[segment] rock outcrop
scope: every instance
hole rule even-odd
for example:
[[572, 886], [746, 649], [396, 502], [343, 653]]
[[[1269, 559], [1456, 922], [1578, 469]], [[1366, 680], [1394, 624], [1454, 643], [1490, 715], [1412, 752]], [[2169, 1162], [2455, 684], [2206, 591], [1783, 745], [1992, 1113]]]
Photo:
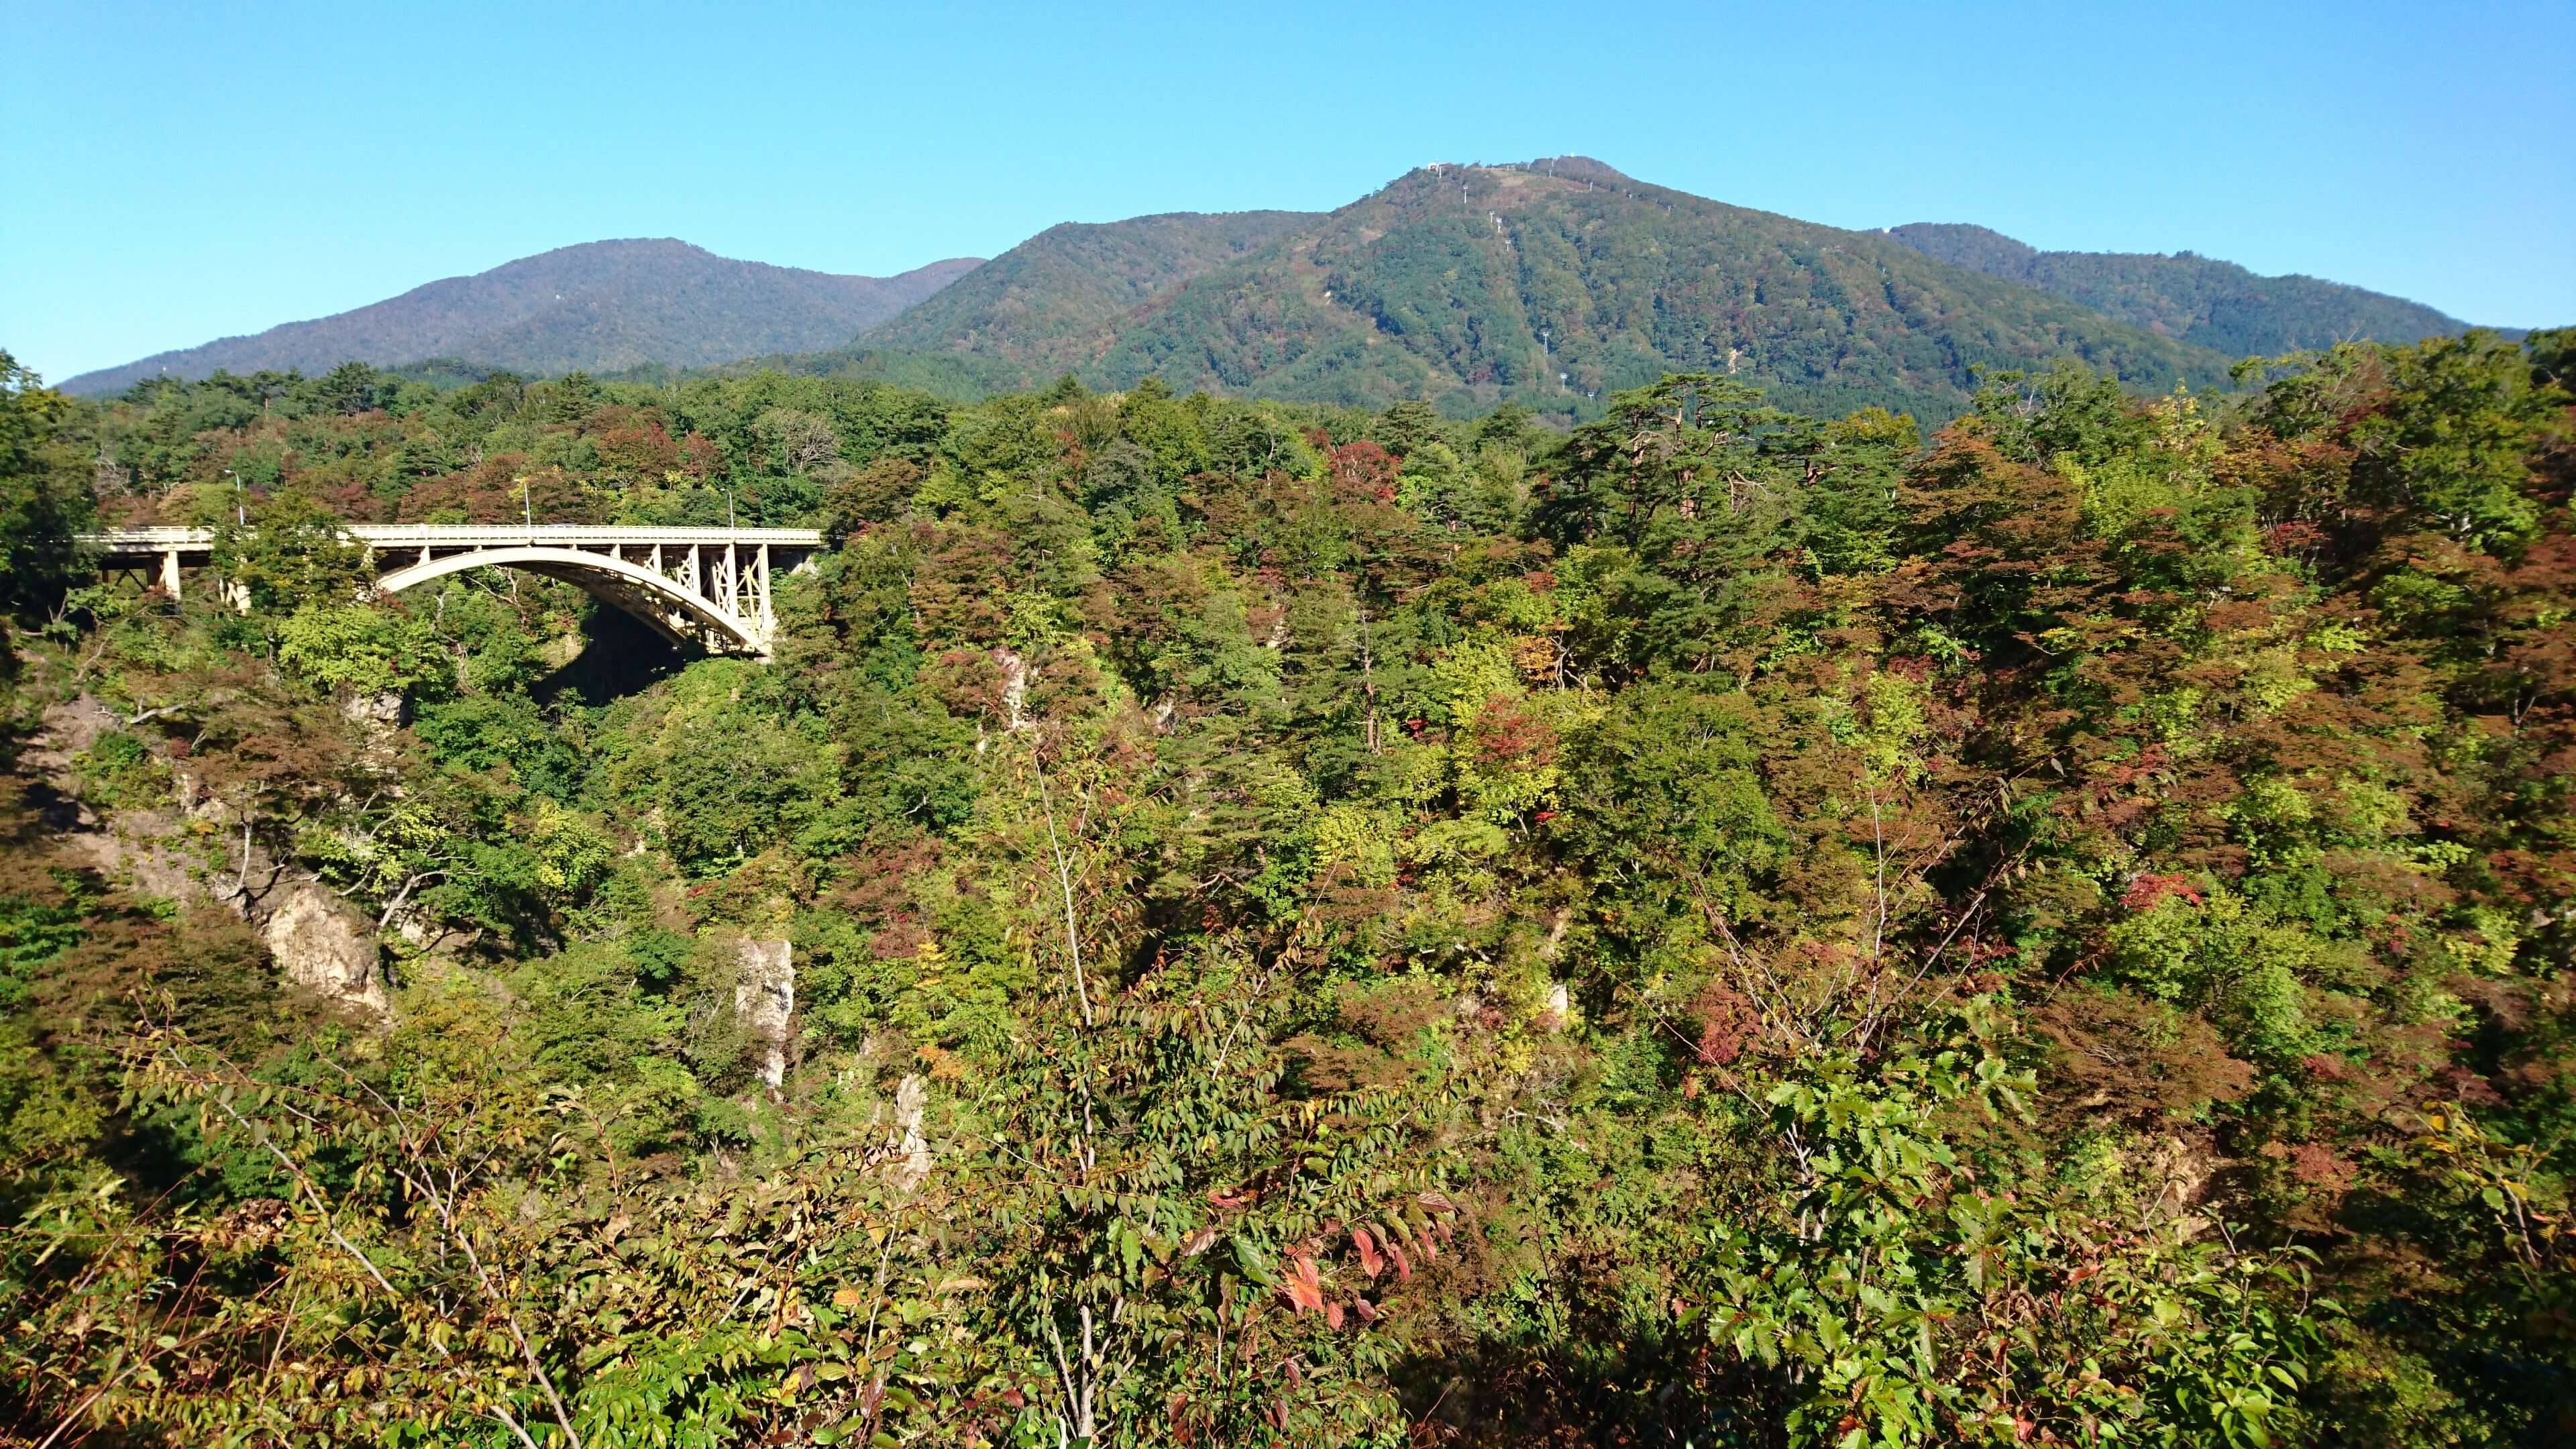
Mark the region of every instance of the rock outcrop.
[[335, 1000], [360, 1005], [380, 1015], [390, 1010], [373, 922], [337, 894], [315, 882], [301, 881], [281, 886], [247, 913], [288, 979]]
[[899, 1188], [907, 1193], [917, 1188], [929, 1173], [932, 1163], [930, 1149], [921, 1129], [927, 1098], [927, 1083], [919, 1075], [907, 1074], [900, 1080], [896, 1094], [893, 1124], [898, 1133], [900, 1158], [893, 1168], [893, 1178]]
[[735, 999], [736, 1016], [754, 1040], [755, 1063], [762, 1080], [774, 1090], [783, 1083], [794, 1014], [794, 971], [791, 942], [785, 940], [761, 941], [746, 938], [739, 943]]
[[372, 919], [316, 880], [292, 878], [255, 840], [235, 839], [236, 862], [229, 876], [209, 870], [184, 844], [186, 816], [215, 821], [233, 835], [225, 805], [201, 797], [194, 780], [182, 772], [176, 782], [179, 810], [125, 809], [104, 820], [74, 797], [74, 760], [123, 721], [94, 699], [84, 698], [46, 710], [42, 730], [25, 757], [70, 804], [62, 838], [65, 849], [83, 864], [148, 896], [226, 907], [256, 929], [289, 980], [331, 999], [383, 1016], [391, 1009]]

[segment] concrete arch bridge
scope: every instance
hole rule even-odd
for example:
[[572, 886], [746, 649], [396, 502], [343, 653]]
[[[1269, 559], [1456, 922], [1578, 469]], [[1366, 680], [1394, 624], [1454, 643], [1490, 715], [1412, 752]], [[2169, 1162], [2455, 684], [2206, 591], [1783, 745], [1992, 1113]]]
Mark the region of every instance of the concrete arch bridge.
[[[589, 526], [346, 525], [343, 531], [364, 549], [379, 591], [391, 595], [455, 573], [486, 567], [510, 568], [567, 581], [638, 618], [672, 641], [717, 652], [768, 657], [776, 630], [771, 580], [779, 572], [810, 570], [824, 543], [819, 531], [794, 529]], [[106, 531], [84, 536], [106, 573], [132, 572], [178, 596], [188, 572], [212, 569], [213, 530], [154, 527]]]

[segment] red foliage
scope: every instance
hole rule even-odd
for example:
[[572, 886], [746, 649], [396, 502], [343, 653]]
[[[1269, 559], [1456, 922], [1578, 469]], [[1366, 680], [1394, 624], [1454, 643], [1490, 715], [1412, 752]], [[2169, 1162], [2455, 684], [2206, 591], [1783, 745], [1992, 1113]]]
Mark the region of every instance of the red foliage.
[[2134, 912], [2148, 910], [2168, 895], [2178, 895], [2195, 905], [2201, 904], [2203, 898], [2182, 875], [2142, 873], [2132, 879], [2122, 897], [2123, 906]]
[[624, 480], [661, 484], [669, 474], [680, 471], [680, 445], [671, 439], [658, 420], [646, 419], [636, 425], [611, 429], [594, 435], [592, 441], [599, 454], [603, 473]]
[[1364, 1273], [1372, 1282], [1378, 1277], [1385, 1265], [1385, 1258], [1377, 1249], [1374, 1239], [1365, 1226], [1352, 1229], [1352, 1241]]
[[1333, 481], [1335, 500], [1342, 503], [1369, 502], [1390, 502], [1396, 497], [1401, 461], [1377, 443], [1364, 440], [1345, 445], [1324, 448], [1325, 463]]
[[530, 516], [539, 524], [596, 523], [605, 518], [600, 505], [580, 480], [555, 467], [531, 468], [526, 455], [511, 453], [491, 456], [475, 467], [420, 484], [400, 498], [396, 521], [415, 522], [438, 520], [482, 524], [511, 523]]
[[1692, 1050], [1700, 1065], [1721, 1066], [1734, 1062], [1761, 1034], [1758, 1012], [1750, 999], [1722, 981], [1713, 981], [1702, 988], [1692, 1003], [1692, 1012], [1699, 1022], [1699, 1033]]
[[1278, 1291], [1288, 1300], [1296, 1311], [1302, 1313], [1308, 1311], [1323, 1312], [1326, 1306], [1320, 1283], [1318, 1269], [1312, 1258], [1301, 1252], [1292, 1254], [1287, 1269], [1282, 1275]]
[[1556, 760], [1557, 741], [1552, 727], [1525, 701], [1503, 693], [1489, 697], [1471, 732], [1481, 762], [1497, 766], [1527, 769], [1543, 768]]

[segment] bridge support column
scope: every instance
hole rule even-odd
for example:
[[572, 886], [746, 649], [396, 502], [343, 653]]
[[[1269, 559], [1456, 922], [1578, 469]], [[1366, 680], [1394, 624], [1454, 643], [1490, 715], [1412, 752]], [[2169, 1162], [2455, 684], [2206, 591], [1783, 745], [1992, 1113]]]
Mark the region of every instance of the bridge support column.
[[763, 543], [758, 547], [754, 572], [755, 616], [765, 637], [773, 630], [775, 620], [772, 606], [770, 545]]
[[182, 593], [181, 578], [180, 553], [175, 549], [162, 552], [159, 578], [160, 586], [175, 600], [180, 598]]

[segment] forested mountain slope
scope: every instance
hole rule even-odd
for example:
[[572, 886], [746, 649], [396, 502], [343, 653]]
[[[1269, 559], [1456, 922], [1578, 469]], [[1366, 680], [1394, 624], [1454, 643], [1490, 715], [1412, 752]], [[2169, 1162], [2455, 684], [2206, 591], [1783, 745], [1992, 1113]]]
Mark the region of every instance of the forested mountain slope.
[[[2235, 393], [2143, 396], [2081, 364], [1988, 376], [1947, 423], [1785, 412], [1723, 374], [1658, 377], [1566, 432], [1508, 406], [1472, 418], [1064, 382], [962, 405], [876, 382], [762, 372], [661, 384], [492, 378], [455, 389], [373, 371], [162, 384], [96, 404], [0, 379], [0, 1440], [138, 1449], [216, 1444], [623, 1449], [776, 1445], [1551, 1449], [2563, 1445], [2576, 1411], [2576, 332], [2350, 345], [2276, 363]], [[821, 527], [818, 568], [779, 580], [776, 659], [654, 657], [619, 682], [566, 664], [614, 639], [564, 582], [492, 570], [377, 599], [339, 519], [519, 517], [551, 522], [752, 519]], [[1448, 174], [1269, 266], [1410, 327], [1441, 275], [1544, 276], [1556, 200], [1504, 223], [1526, 269], [1439, 225]], [[74, 539], [100, 517], [208, 524], [228, 590], [97, 580]], [[272, 954], [282, 898], [319, 889], [381, 954], [372, 998]], [[1733, 309], [1831, 307], [1776, 280]], [[1654, 276], [1670, 238], [1598, 244]], [[1880, 276], [1869, 251], [1786, 277]]]
[[2358, 339], [2404, 342], [2465, 331], [2467, 324], [2424, 305], [2361, 288], [2301, 275], [2262, 277], [2241, 266], [2187, 252], [2172, 255], [2041, 251], [1985, 228], [1971, 225], [1919, 223], [1890, 228], [1887, 235], [1932, 257], [2012, 281], [2023, 282], [2147, 330], [2235, 357], [2268, 356]]
[[1110, 342], [1119, 319], [1158, 295], [1264, 248], [1281, 235], [1316, 221], [1315, 215], [1282, 210], [1210, 214], [1174, 213], [1101, 224], [1066, 223], [1050, 228], [984, 264], [954, 287], [867, 332], [860, 347], [951, 352], [1006, 366], [1023, 376], [1051, 375], [1089, 362]]
[[146, 358], [72, 378], [63, 387], [72, 394], [107, 395], [152, 377], [201, 378], [221, 369], [244, 375], [264, 370], [323, 372], [352, 359], [388, 367], [438, 358], [538, 375], [577, 370], [611, 372], [645, 365], [704, 366], [759, 354], [829, 348], [933, 294], [979, 264], [972, 258], [941, 261], [889, 278], [837, 275], [722, 258], [683, 242], [667, 239], [602, 241], [557, 249], [473, 275], [436, 281], [368, 307]]
[[1520, 166], [1423, 168], [1328, 216], [1299, 219], [1258, 251], [1125, 301], [1095, 289], [1080, 293], [1078, 325], [1052, 325], [1062, 272], [1036, 273], [1006, 298], [985, 277], [872, 331], [861, 349], [944, 351], [1011, 363], [1007, 380], [1032, 385], [1058, 369], [1116, 388], [1155, 372], [1177, 388], [1206, 387], [1282, 399], [1374, 406], [1426, 395], [1455, 415], [1510, 400], [1553, 415], [1590, 415], [1607, 395], [1676, 369], [1718, 372], [1767, 386], [1780, 401], [1831, 412], [1871, 403], [1943, 417], [1969, 395], [1973, 367], [2024, 365], [2063, 354], [2098, 364], [2149, 391], [2221, 382], [2224, 358], [2142, 332], [2047, 294], [1932, 261], [1877, 234], [1843, 232], [1640, 183], [1583, 157]]

